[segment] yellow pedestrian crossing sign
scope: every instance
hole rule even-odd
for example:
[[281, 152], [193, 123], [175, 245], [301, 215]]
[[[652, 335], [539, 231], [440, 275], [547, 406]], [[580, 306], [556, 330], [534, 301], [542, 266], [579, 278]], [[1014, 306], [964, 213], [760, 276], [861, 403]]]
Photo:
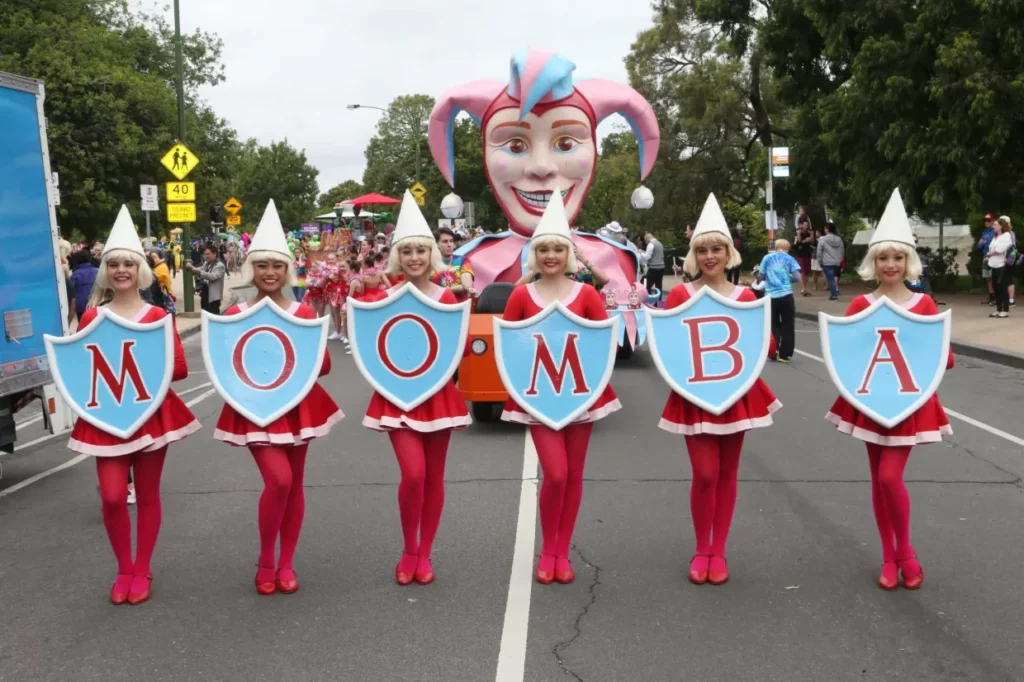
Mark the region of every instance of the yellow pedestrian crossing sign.
[[176, 143], [164, 156], [161, 160], [161, 164], [179, 180], [183, 180], [199, 163], [199, 159], [184, 145], [180, 143]]
[[427, 194], [427, 190], [423, 184], [417, 181], [410, 189], [410, 191], [414, 197], [419, 198], [423, 197]]

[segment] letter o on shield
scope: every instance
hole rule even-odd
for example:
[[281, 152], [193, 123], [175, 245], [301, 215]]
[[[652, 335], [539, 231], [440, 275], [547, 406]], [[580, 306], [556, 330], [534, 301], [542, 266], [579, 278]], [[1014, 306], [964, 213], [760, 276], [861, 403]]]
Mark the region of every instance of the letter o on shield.
[[[439, 350], [439, 340], [436, 332], [428, 321], [416, 314], [406, 313], [393, 317], [382, 327], [377, 340], [377, 348], [380, 359], [387, 369], [400, 378], [415, 378], [427, 372], [433, 365], [437, 359]], [[425, 334], [427, 348], [425, 356], [420, 365], [410, 370], [403, 370], [396, 365], [388, 351], [387, 345], [389, 334], [400, 322], [410, 322], [418, 325]]]
[[[235, 347], [232, 357], [233, 367], [238, 377], [245, 385], [257, 390], [266, 391], [273, 390], [283, 385], [290, 377], [294, 371], [296, 355], [294, 347], [286, 334], [280, 330], [269, 326], [261, 326], [250, 330], [241, 336]], [[284, 356], [284, 361], [277, 377], [271, 382], [264, 384], [259, 384], [252, 379], [245, 366], [244, 357], [245, 349], [249, 341], [257, 335], [263, 333], [269, 333], [280, 342]]]

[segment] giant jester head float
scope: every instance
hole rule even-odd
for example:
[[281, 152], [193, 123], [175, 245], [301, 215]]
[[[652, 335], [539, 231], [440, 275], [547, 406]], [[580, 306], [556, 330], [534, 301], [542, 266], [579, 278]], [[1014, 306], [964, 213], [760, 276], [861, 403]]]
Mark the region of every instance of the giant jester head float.
[[[574, 84], [571, 76], [576, 66], [562, 55], [531, 49], [518, 52], [511, 59], [510, 82], [476, 81], [452, 88], [438, 100], [429, 120], [429, 144], [433, 156], [446, 181], [454, 187], [453, 123], [460, 111], [465, 111], [481, 126], [485, 171], [494, 193], [514, 232], [527, 238], [535, 228], [554, 190], [561, 192], [570, 223], [576, 218], [593, 180], [597, 161], [597, 125], [616, 112], [628, 121], [639, 143], [641, 179], [646, 178], [656, 160], [660, 138], [656, 116], [648, 102], [631, 87], [604, 80], [587, 80]], [[641, 186], [634, 194], [633, 206], [648, 209], [653, 200], [649, 190]]]

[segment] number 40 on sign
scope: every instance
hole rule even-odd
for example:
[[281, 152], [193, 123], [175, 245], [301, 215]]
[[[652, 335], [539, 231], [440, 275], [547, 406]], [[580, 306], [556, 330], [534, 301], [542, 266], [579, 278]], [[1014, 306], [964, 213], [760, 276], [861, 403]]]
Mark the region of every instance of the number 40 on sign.
[[195, 182], [166, 182], [166, 197], [168, 202], [183, 202], [195, 200]]

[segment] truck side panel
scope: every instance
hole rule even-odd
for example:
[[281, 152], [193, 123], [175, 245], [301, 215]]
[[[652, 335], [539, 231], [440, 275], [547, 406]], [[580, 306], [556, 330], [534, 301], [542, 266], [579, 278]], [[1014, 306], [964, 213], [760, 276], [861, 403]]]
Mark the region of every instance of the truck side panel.
[[50, 381], [43, 340], [44, 333], [59, 336], [66, 332], [67, 299], [64, 287], [64, 278], [56, 246], [56, 222], [50, 194], [50, 173], [42, 105], [43, 88], [41, 83], [0, 73], [0, 189], [0, 233], [3, 237], [3, 247], [0, 251], [0, 373], [0, 396], [45, 384]]

